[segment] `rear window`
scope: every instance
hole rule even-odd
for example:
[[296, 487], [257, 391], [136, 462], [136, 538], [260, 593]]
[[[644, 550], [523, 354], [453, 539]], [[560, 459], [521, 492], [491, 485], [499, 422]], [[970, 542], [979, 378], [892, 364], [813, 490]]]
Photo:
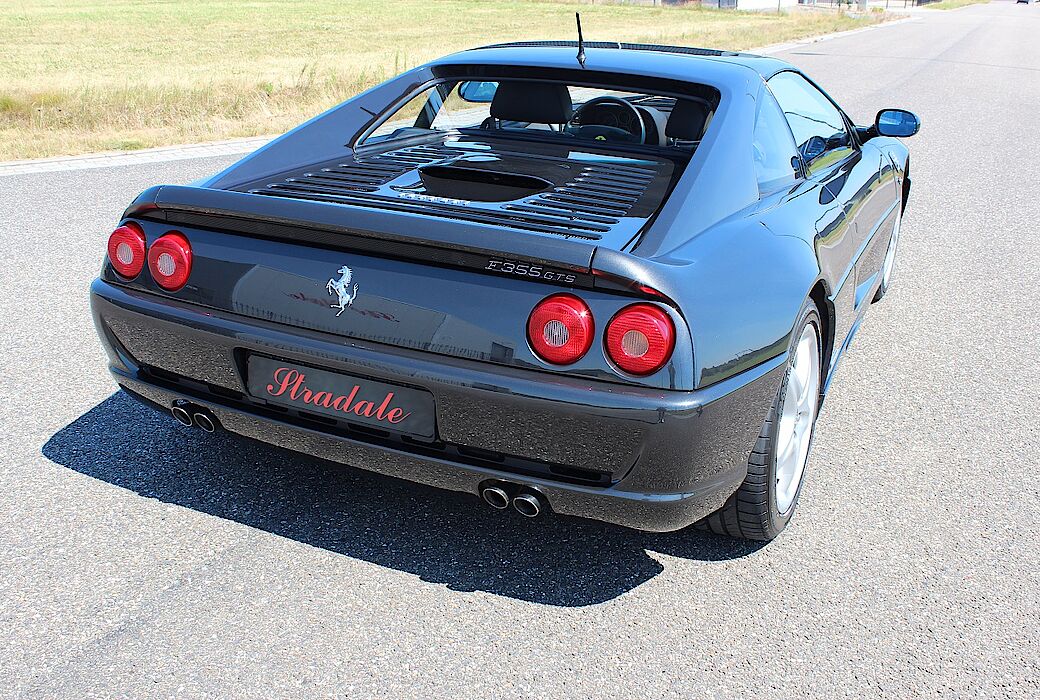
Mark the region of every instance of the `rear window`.
[[432, 85], [386, 113], [376, 127], [361, 139], [360, 144], [367, 145], [437, 132], [485, 131], [502, 136], [521, 134], [546, 138], [621, 143], [690, 150], [697, 145], [713, 115], [714, 105], [700, 97], [679, 98], [617, 89], [567, 85], [559, 82], [511, 80], [507, 81], [445, 81]]

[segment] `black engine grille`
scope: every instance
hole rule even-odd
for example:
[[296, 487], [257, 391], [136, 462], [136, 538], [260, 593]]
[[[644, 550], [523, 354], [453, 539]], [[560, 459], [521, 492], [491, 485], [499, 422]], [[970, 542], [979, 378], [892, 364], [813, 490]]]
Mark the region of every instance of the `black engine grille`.
[[[346, 162], [328, 162], [269, 181], [253, 184], [246, 190], [252, 194], [326, 202], [437, 216], [586, 240], [599, 240], [632, 213], [652, 185], [663, 177], [667, 181], [671, 168], [669, 164], [644, 161], [621, 163], [594, 161], [576, 168], [569, 179], [544, 192], [509, 202], [473, 202], [430, 197], [389, 186], [394, 180], [423, 166], [454, 161], [466, 155], [466, 151], [438, 144], [422, 144], [371, 155], [357, 156]], [[495, 150], [495, 156], [566, 164], [567, 160], [553, 156]]]

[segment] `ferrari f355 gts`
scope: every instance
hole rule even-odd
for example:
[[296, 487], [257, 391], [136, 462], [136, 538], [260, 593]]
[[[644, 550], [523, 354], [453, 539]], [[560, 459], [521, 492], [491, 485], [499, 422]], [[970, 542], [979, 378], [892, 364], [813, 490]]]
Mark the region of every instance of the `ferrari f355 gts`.
[[223, 430], [321, 458], [480, 497], [492, 507], [532, 517], [549, 511], [658, 532], [700, 524], [724, 534], [767, 541], [783, 530], [797, 506], [819, 409], [838, 363], [869, 306], [888, 293], [910, 183], [908, 150], [895, 138], [916, 134], [919, 119], [903, 109], [882, 109], [872, 125], [858, 127], [819, 86], [793, 66], [776, 59], [716, 50], [610, 43], [562, 42], [529, 42], [466, 50], [411, 70], [331, 109], [201, 183], [150, 187], [129, 206], [109, 239], [103, 269], [91, 289], [92, 312], [116, 382], [128, 394], [203, 431]]

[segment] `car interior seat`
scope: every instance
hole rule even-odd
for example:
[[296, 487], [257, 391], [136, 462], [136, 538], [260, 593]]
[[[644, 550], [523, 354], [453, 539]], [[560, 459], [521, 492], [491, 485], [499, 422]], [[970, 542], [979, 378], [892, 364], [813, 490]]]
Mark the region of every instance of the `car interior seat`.
[[509, 81], [500, 83], [494, 95], [490, 108], [490, 116], [481, 127], [486, 128], [504, 128], [504, 123], [542, 124], [561, 131], [573, 114], [573, 105], [569, 91], [565, 84], [529, 81]]
[[710, 107], [705, 103], [693, 100], [677, 99], [668, 118], [665, 128], [665, 135], [669, 145], [689, 145], [700, 141], [711, 115]]

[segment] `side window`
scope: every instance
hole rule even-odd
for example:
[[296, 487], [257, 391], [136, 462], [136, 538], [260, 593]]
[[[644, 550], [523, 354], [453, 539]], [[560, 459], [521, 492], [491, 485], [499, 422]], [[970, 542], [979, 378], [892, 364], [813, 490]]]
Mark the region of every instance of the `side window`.
[[782, 72], [767, 81], [793, 132], [798, 150], [807, 164], [811, 173], [820, 171], [846, 158], [852, 151], [852, 141], [840, 112], [828, 98], [801, 76], [793, 72]]
[[[490, 116], [490, 106], [497, 84], [488, 82], [474, 83], [460, 82], [451, 88], [444, 100], [444, 104], [430, 124], [430, 128], [445, 131], [479, 125]], [[468, 93], [464, 96], [459, 89], [466, 85], [471, 86], [475, 85], [480, 87], [488, 97], [487, 101], [477, 102], [466, 99], [473, 96]], [[474, 88], [470, 89], [474, 92], [478, 91]]]
[[[448, 132], [458, 129], [479, 127], [488, 116], [496, 84], [487, 82], [475, 83], [460, 83], [446, 81], [425, 89], [390, 114], [369, 134], [360, 143], [366, 144], [411, 136], [424, 132]], [[473, 86], [464, 94], [459, 88], [464, 85]]]
[[796, 178], [797, 151], [787, 123], [777, 104], [767, 90], [763, 90], [762, 98], [759, 102], [752, 143], [754, 162], [760, 193], [764, 194], [793, 183]]
[[435, 119], [442, 101], [437, 85], [420, 93], [403, 105], [364, 139], [363, 143], [375, 142], [391, 138], [400, 132], [415, 128], [429, 128], [430, 123]]

